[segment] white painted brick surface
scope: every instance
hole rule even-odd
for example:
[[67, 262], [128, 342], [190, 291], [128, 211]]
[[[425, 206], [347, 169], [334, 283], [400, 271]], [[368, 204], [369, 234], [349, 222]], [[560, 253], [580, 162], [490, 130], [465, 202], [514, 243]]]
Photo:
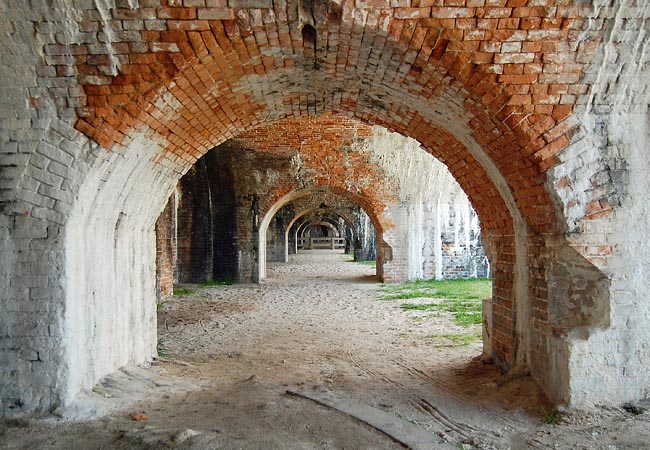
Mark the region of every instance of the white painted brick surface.
[[[149, 163], [166, 143], [138, 137], [120, 156], [98, 149], [72, 128], [79, 92], [75, 76], [56, 77], [56, 69], [41, 64], [72, 65], [74, 56], [57, 51], [43, 52], [46, 44], [108, 41], [106, 30], [79, 31], [76, 7], [87, 7], [98, 19], [97, 2], [60, 0], [49, 2], [0, 2], [0, 40], [3, 49], [0, 70], [0, 277], [0, 412], [47, 411], [93, 385], [101, 376], [128, 362], [144, 362], [155, 353], [154, 245], [153, 224], [176, 180], [192, 162], [170, 156], [158, 166]], [[650, 301], [648, 197], [650, 176], [648, 114], [650, 12], [645, 3], [598, 1], [592, 2], [594, 15], [608, 19], [603, 44], [584, 81], [575, 73], [541, 72], [539, 82], [584, 83], [594, 86], [576, 101], [582, 108], [577, 114], [583, 128], [550, 176], [549, 191], [557, 195], [569, 242], [609, 278], [609, 325], [585, 326], [561, 336], [545, 338], [547, 365], [535, 376], [559, 400], [582, 406], [606, 402], [615, 403], [648, 395]], [[527, 246], [527, 230], [507, 181], [474, 140], [465, 117], [464, 97], [447, 93], [409, 105], [426, 120], [453, 133], [482, 164], [505, 201], [515, 224], [517, 247], [516, 289], [519, 363], [530, 362]], [[383, 98], [412, 98], [391, 88], [396, 73], [389, 74], [372, 94], [338, 94], [308, 111], [297, 105], [270, 104], [261, 119], [272, 120], [286, 114], [318, 114], [346, 101], [371, 102]], [[312, 96], [313, 80], [310, 76], [293, 83], [283, 72], [263, 78], [247, 77], [253, 98], [263, 104], [270, 91], [289, 89]], [[559, 30], [514, 31], [505, 48], [490, 48], [493, 52], [510, 50], [527, 37], [543, 42]], [[596, 196], [613, 204], [612, 217], [593, 221], [582, 220], [589, 204]], [[376, 65], [408, 73], [410, 65], [375, 54]], [[345, 6], [342, 20], [375, 23], [369, 11], [356, 12]], [[526, 62], [533, 54], [495, 53], [502, 62]], [[347, 93], [361, 81], [351, 75], [332, 87]], [[597, 260], [592, 251], [600, 244], [613, 244], [613, 255]], [[589, 41], [589, 28], [601, 28], [601, 21], [588, 20], [582, 29], [570, 30]], [[116, 35], [134, 42], [137, 36], [132, 29], [120, 30], [114, 22]], [[395, 250], [394, 265], [405, 264], [408, 255]], [[161, 21], [143, 22], [145, 29], [160, 29]], [[118, 57], [103, 71], [112, 72], [121, 62]], [[554, 187], [564, 176], [570, 181], [567, 188]], [[388, 114], [398, 125], [409, 118]], [[399, 239], [388, 232], [384, 237], [389, 244]], [[417, 53], [408, 51], [404, 60], [414, 61]], [[574, 101], [570, 90], [560, 102]], [[413, 92], [422, 92], [425, 87], [413, 84]], [[549, 56], [554, 63], [566, 57]], [[100, 84], [109, 80], [93, 75]], [[559, 16], [570, 10], [558, 8]], [[387, 103], [392, 112], [397, 105]]]
[[[650, 357], [650, 305], [647, 294], [650, 290], [650, 247], [647, 237], [650, 233], [650, 223], [648, 219], [650, 182], [650, 127], [648, 116], [650, 73], [646, 70], [650, 60], [647, 37], [650, 32], [650, 9], [634, 8], [623, 2], [617, 10], [607, 12], [613, 17], [610, 35], [598, 54], [599, 60], [586, 75], [586, 80], [594, 84], [578, 115], [583, 127], [572, 143], [561, 155], [562, 163], [552, 171], [551, 182], [567, 179], [569, 184], [557, 191], [563, 201], [569, 241], [587, 256], [598, 253], [598, 245], [613, 245], [613, 255], [594, 262], [609, 278], [609, 326], [590, 327], [551, 340], [550, 351], [564, 356], [569, 364], [541, 382], [560, 386], [566, 383], [566, 391], [560, 394], [569, 403], [581, 407], [605, 403], [614, 404], [650, 396], [650, 373], [647, 368]], [[589, 203], [602, 198], [613, 206], [612, 214], [598, 220], [582, 220]], [[634, 20], [634, 26], [628, 26], [628, 20]]]

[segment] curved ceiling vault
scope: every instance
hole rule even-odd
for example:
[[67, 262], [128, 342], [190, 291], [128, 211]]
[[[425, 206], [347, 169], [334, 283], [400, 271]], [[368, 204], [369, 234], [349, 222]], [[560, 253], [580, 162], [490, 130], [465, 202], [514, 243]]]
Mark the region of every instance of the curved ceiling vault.
[[[386, 218], [382, 217], [381, 211], [368, 207], [374, 203], [359, 195], [329, 186], [321, 186], [293, 191], [273, 201], [267, 210], [262, 213], [262, 219], [260, 223], [260, 231], [265, 233], [271, 221], [277, 212], [287, 205], [294, 205], [297, 211], [287, 227], [287, 231], [299, 220], [305, 216], [323, 211], [334, 214], [344, 219], [354, 229], [353, 223], [350, 219], [341, 209], [359, 207], [367, 214], [376, 230], [381, 233], [387, 225]], [[323, 203], [328, 207], [322, 208]], [[259, 242], [265, 242], [261, 238]]]
[[348, 225], [352, 232], [356, 234], [356, 228], [353, 223], [345, 214], [340, 212], [333, 208], [329, 208], [324, 210], [320, 209], [316, 209], [306, 210], [298, 212], [286, 228], [286, 233], [290, 232], [291, 228], [297, 223], [296, 230], [299, 233], [301, 228], [307, 225], [325, 220], [333, 224], [333, 225], [337, 223], [340, 218]]
[[[569, 9], [552, 1], [540, 7], [490, 7], [354, 8], [351, 1], [276, 2], [229, 2], [230, 8], [203, 8], [176, 6], [176, 2], [156, 8], [113, 9], [112, 16], [123, 23], [142, 20], [142, 14], [157, 26], [133, 34], [132, 39], [147, 42], [146, 51], [133, 45], [119, 46], [117, 74], [107, 76], [100, 59], [84, 53], [83, 47], [76, 48], [75, 68], [86, 95], [86, 105], [79, 108], [77, 128], [108, 148], [115, 142], [127, 142], [137, 129], [156, 136], [186, 166], [220, 142], [261, 123], [301, 115], [340, 114], [380, 125], [414, 138], [446, 164], [478, 208], [483, 204], [498, 205], [482, 217], [485, 227], [501, 228], [510, 222], [502, 196], [508, 188], [528, 224], [541, 231], [553, 231], [555, 210], [543, 186], [543, 173], [556, 162], [554, 154], [568, 144], [572, 123], [566, 121], [576, 96], [568, 93], [568, 85], [579, 82], [584, 56], [592, 47], [566, 45], [577, 37], [569, 32], [581, 21], [581, 8]], [[312, 10], [308, 24], [299, 10], [307, 5]], [[304, 26], [314, 27], [306, 42], [301, 30]], [[569, 61], [551, 68], [555, 61]], [[499, 173], [505, 182], [494, 181]]]

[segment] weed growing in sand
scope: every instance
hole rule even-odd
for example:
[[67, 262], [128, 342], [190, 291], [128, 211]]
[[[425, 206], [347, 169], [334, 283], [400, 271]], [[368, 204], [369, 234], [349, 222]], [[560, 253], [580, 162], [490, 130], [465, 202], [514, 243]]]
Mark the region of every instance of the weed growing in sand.
[[234, 283], [234, 278], [230, 276], [226, 276], [222, 278], [217, 280], [212, 280], [205, 282], [201, 284], [201, 287], [210, 287], [214, 286], [233, 285]]
[[393, 411], [394, 416], [400, 419], [410, 423], [413, 425], [420, 426], [420, 422], [414, 419], [411, 419], [405, 416], [397, 411]]
[[548, 411], [545, 412], [545, 417], [544, 415], [543, 421], [545, 424], [554, 425], [558, 424], [561, 420], [562, 418], [562, 414], [554, 408], [552, 410]]
[[167, 348], [166, 348], [159, 342], [156, 349], [158, 358], [165, 358], [170, 356], [170, 354]]
[[453, 346], [467, 346], [473, 343], [480, 342], [482, 338], [482, 330], [479, 329], [469, 333], [440, 333], [428, 335], [425, 337], [428, 339], [432, 339], [442, 343], [444, 345], [435, 345], [438, 346], [445, 346], [444, 344], [448, 342]]
[[190, 295], [194, 294], [194, 291], [192, 289], [186, 288], [174, 288], [173, 291], [173, 295], [176, 296]]

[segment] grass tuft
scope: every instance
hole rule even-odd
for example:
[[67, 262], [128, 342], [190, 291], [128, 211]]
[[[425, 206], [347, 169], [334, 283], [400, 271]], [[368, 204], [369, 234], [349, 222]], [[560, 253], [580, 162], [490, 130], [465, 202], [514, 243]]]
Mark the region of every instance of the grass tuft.
[[187, 288], [173, 288], [173, 295], [176, 296], [191, 295], [195, 293], [195, 291], [191, 289]]
[[171, 356], [171, 354], [167, 348], [165, 347], [159, 342], [157, 345], [157, 356], [160, 358], [165, 358]]
[[552, 425], [556, 425], [560, 423], [561, 422], [563, 417], [562, 413], [557, 410], [557, 409], [554, 408], [549, 411], [545, 411], [545, 415], [542, 420], [545, 424]]
[[469, 345], [473, 343], [480, 342], [482, 338], [482, 330], [478, 329], [473, 332], [465, 333], [440, 333], [428, 335], [425, 338], [430, 339], [448, 341], [454, 346], [465, 346]]
[[212, 280], [205, 282], [201, 284], [201, 287], [210, 287], [214, 286], [233, 285], [234, 281], [233, 277], [228, 276], [218, 280]]

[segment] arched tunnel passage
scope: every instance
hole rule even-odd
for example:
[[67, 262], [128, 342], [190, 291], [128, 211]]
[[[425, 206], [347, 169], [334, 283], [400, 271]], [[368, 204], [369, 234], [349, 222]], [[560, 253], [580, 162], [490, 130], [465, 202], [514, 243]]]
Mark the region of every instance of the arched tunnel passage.
[[[395, 241], [406, 238], [396, 232], [395, 222], [403, 222], [416, 225], [405, 234], [418, 230], [417, 223], [423, 216], [417, 212], [399, 206], [399, 193], [391, 183], [380, 183], [373, 186], [364, 185], [361, 171], [354, 171], [361, 165], [352, 157], [343, 156], [351, 146], [359, 145], [359, 158], [363, 161], [371, 158], [372, 154], [360, 151], [371, 147], [374, 136], [371, 127], [360, 122], [334, 115], [325, 115], [321, 117], [304, 117], [281, 120], [238, 134], [238, 139], [225, 142], [222, 151], [230, 148], [231, 154], [244, 159], [249, 156], [241, 150], [261, 139], [265, 148], [288, 159], [295, 169], [299, 182], [305, 173], [316, 186], [327, 186], [335, 192], [342, 193], [352, 191], [366, 211], [377, 211], [379, 215], [374, 228], [384, 236], [377, 248], [377, 267], [381, 277], [388, 282], [419, 277], [424, 268], [419, 263], [419, 258], [428, 258], [432, 255], [419, 255], [417, 246], [402, 247], [395, 245]], [[513, 234], [513, 221], [507, 217], [514, 209], [502, 200], [498, 190], [488, 186], [477, 194], [478, 185], [485, 182], [493, 186], [484, 169], [473, 156], [468, 155], [466, 160], [456, 167], [448, 160], [449, 168], [465, 171], [477, 164], [471, 175], [482, 181], [472, 187], [476, 207], [490, 220], [481, 221], [485, 237], [490, 242], [488, 255], [495, 260], [492, 266], [500, 268], [494, 272], [496, 281], [493, 296], [498, 306], [493, 309], [494, 314], [507, 316], [510, 320], [493, 322], [503, 328], [502, 333], [492, 333], [493, 338], [500, 343], [494, 346], [495, 353], [501, 355], [495, 359], [507, 367], [515, 363], [515, 334], [517, 321], [511, 320], [515, 310], [511, 297], [516, 292], [511, 288], [516, 285], [524, 292], [521, 278], [526, 275], [522, 265], [516, 265], [512, 255], [523, 258], [526, 254], [513, 249], [516, 235], [523, 243], [522, 229]], [[235, 266], [243, 278], [252, 278], [257, 274], [263, 274], [259, 267], [265, 265], [264, 247], [254, 250], [260, 241], [257, 233], [248, 233], [238, 244], [249, 244], [250, 252], [238, 252]], [[242, 198], [238, 205], [241, 209], [241, 224], [258, 226], [261, 216], [291, 189], [284, 187], [264, 199], [252, 197]], [[464, 147], [451, 135], [440, 133], [440, 128], [435, 128], [435, 133], [421, 140], [429, 149], [447, 147], [451, 153]], [[395, 147], [382, 161], [409, 161], [399, 155], [413, 157], [424, 154], [417, 142], [406, 150]], [[304, 157], [296, 154], [296, 144], [288, 145], [277, 136], [292, 137], [292, 129], [295, 136], [304, 138], [296, 141]], [[258, 181], [263, 183], [275, 177], [274, 170], [267, 170]], [[337, 176], [331, 176], [342, 167], [353, 170]], [[410, 171], [405, 164], [400, 175], [406, 176]], [[429, 178], [412, 177], [426, 184]], [[309, 136], [309, 130], [326, 130]], [[270, 151], [260, 158], [273, 159]], [[457, 180], [469, 179], [456, 173]], [[359, 137], [366, 137], [369, 141], [358, 142]], [[408, 187], [417, 192], [417, 183]], [[418, 170], [419, 165], [413, 164], [411, 170]], [[349, 161], [348, 165], [341, 165], [339, 161]], [[347, 133], [340, 133], [341, 128], [347, 129]], [[433, 143], [434, 134], [438, 139]], [[276, 141], [271, 146], [269, 140]], [[477, 201], [484, 197], [485, 202]]]
[[[273, 230], [267, 231], [267, 236], [271, 234], [276, 235], [274, 242], [280, 241], [277, 260], [286, 260], [289, 254], [295, 254], [297, 249], [308, 248], [304, 240], [311, 238], [327, 238], [334, 237], [346, 240], [346, 235], [354, 235], [354, 224], [336, 208], [325, 207], [324, 203], [317, 207], [309, 206], [307, 210], [303, 204], [298, 204], [294, 202], [284, 206], [276, 215], [286, 215], [289, 222], [282, 227], [275, 226]], [[355, 209], [360, 212], [361, 208], [352, 204], [351, 209]], [[267, 247], [271, 244], [267, 237]]]
[[[375, 211], [370, 211], [370, 216], [357, 202], [355, 196], [347, 192], [337, 194], [325, 187], [319, 187], [294, 191], [281, 198], [267, 213], [260, 225], [260, 256], [260, 280], [266, 277], [266, 261], [287, 261], [289, 257], [289, 246], [293, 246], [295, 254], [299, 249], [307, 250], [328, 248], [332, 250], [337, 249], [342, 253], [350, 244], [355, 248], [361, 245], [361, 240], [367, 243], [367, 247], [377, 248], [382, 241], [382, 233], [376, 233], [375, 223], [378, 219]], [[278, 241], [276, 258], [268, 258], [268, 250]], [[365, 222], [369, 218], [370, 226], [363, 229], [355, 227], [355, 223]], [[286, 217], [286, 221], [280, 221], [284, 226], [277, 226], [278, 215]], [[350, 241], [341, 235], [346, 233], [346, 228], [351, 237]], [[382, 269], [378, 267], [377, 274], [381, 280]], [[322, 226], [325, 230], [325, 235], [319, 232]], [[277, 238], [269, 238], [270, 233]], [[272, 230], [268, 229], [271, 225], [275, 225]], [[339, 219], [341, 223], [339, 230]], [[310, 234], [316, 230], [315, 234]]]
[[[201, 350], [186, 355], [188, 341], [198, 348], [211, 349], [203, 336], [198, 336], [173, 314], [178, 313], [185, 323], [195, 320], [191, 309], [193, 304], [201, 313], [200, 326], [210, 329], [211, 317], [220, 322], [227, 331], [221, 332], [218, 341], [224, 353], [246, 355], [250, 370], [258, 371], [264, 365], [266, 376], [276, 377], [284, 383], [297, 377], [308, 377], [340, 392], [351, 389], [357, 392], [357, 402], [365, 401], [366, 389], [356, 385], [358, 381], [374, 380], [377, 373], [386, 373], [387, 384], [381, 381], [382, 389], [393, 391], [390, 402], [402, 395], [395, 392], [396, 385], [419, 385], [419, 378], [404, 378], [402, 366], [416, 367], [426, 352], [436, 353], [428, 361], [438, 367], [440, 380], [450, 375], [452, 357], [440, 355], [435, 346], [456, 345], [449, 339], [468, 339], [463, 356], [466, 360], [480, 352], [480, 323], [468, 330], [441, 318], [432, 319], [424, 314], [402, 308], [400, 302], [380, 301], [381, 294], [374, 292], [377, 286], [369, 275], [370, 268], [341, 260], [339, 255], [315, 251], [298, 253], [292, 260], [269, 264], [265, 269], [267, 275], [252, 303], [232, 294], [243, 287], [206, 288], [199, 294], [204, 298], [170, 299], [163, 305], [159, 323], [163, 323], [160, 346], [164, 355], [183, 355], [191, 361], [202, 356]], [[258, 208], [248, 207], [259, 218], [245, 221], [250, 228], [259, 232], [260, 255], [267, 261], [271, 260], [267, 233], [286, 235], [293, 227], [304, 236], [310, 227], [325, 224], [331, 230], [341, 220], [352, 227], [365, 218], [353, 216], [360, 208], [360, 204], [373, 205], [361, 196], [320, 185], [291, 191], [278, 199], [267, 201], [260, 193], [234, 194], [238, 198], [255, 199]], [[239, 378], [240, 363], [213, 356], [213, 364], [230, 367], [229, 372]], [[224, 318], [215, 310], [206, 316], [204, 307], [215, 298], [226, 313]], [[287, 179], [275, 169], [271, 178], [285, 185]], [[380, 227], [387, 227], [376, 216], [378, 210], [371, 210], [371, 215], [364, 214], [372, 223], [372, 214]], [[429, 227], [420, 231], [425, 234], [435, 234], [434, 221], [425, 222]], [[236, 311], [242, 305], [255, 305], [256, 313]], [[454, 208], [449, 205], [440, 211], [448, 222]], [[249, 158], [239, 148], [236, 153], [238, 163]], [[260, 179], [247, 166], [242, 172], [254, 179]], [[202, 368], [204, 377], [210, 370], [223, 376], [214, 366]], [[380, 348], [385, 358], [369, 357]], [[427, 306], [424, 302], [417, 303], [413, 300], [404, 305]], [[457, 225], [449, 234], [462, 235]], [[408, 329], [415, 324], [419, 327], [417, 334]], [[311, 361], [312, 368], [304, 369], [305, 361]], [[426, 344], [422, 346], [413, 345], [420, 340]], [[268, 364], [279, 359], [283, 364]], [[494, 377], [495, 369], [486, 371]], [[367, 333], [376, 337], [364, 338]], [[410, 347], [418, 352], [405, 351]], [[457, 375], [457, 383], [463, 378]], [[232, 398], [240, 398], [237, 392]]]
[[[326, 120], [295, 120], [296, 128], [283, 128], [281, 139], [277, 135], [278, 130], [286, 126], [284, 122], [256, 129], [224, 143], [209, 154], [213, 161], [209, 171], [228, 179], [223, 181], [230, 186], [240, 186], [225, 195], [216, 190], [211, 194], [217, 201], [232, 198], [237, 211], [234, 215], [235, 230], [220, 232], [215, 229], [215, 240], [229, 236], [230, 249], [238, 257], [230, 262], [230, 268], [238, 268], [234, 279], [240, 281], [260, 281], [265, 279], [269, 247], [266, 233], [271, 223], [279, 230], [286, 230], [296, 212], [303, 208], [294, 204], [300, 199], [313, 197], [313, 208], [336, 203], [326, 195], [342, 196], [367, 209], [370, 220], [378, 232], [375, 240], [377, 262], [376, 271], [380, 279], [392, 281], [449, 276], [444, 270], [445, 226], [451, 226], [454, 239], [452, 249], [458, 247], [460, 241], [469, 242], [471, 233], [470, 206], [465, 196], [465, 206], [443, 199], [443, 192], [449, 196], [453, 177], [441, 169], [423, 169], [436, 160], [422, 153], [418, 143], [394, 136], [379, 128], [371, 130], [346, 119], [343, 123], [354, 124], [356, 136], [362, 129], [367, 138], [353, 140], [339, 148], [324, 146], [321, 138], [327, 135], [328, 126], [339, 123], [340, 119]], [[429, 182], [424, 184], [405, 184], [405, 180], [416, 175], [394, 165], [401, 147], [412, 160], [401, 156], [403, 167], [419, 167], [419, 175]], [[302, 139], [298, 148], [284, 142], [293, 142], [290, 130], [309, 130], [311, 126], [321, 134], [311, 141]], [[287, 241], [285, 233], [278, 233], [284, 240], [279, 247], [285, 258]], [[491, 338], [484, 346], [491, 353], [492, 330], [488, 328], [486, 336]], [[286, 210], [288, 215], [279, 217], [278, 212]], [[388, 230], [389, 242], [384, 238], [384, 230]], [[325, 158], [323, 165], [323, 153], [333, 153]], [[451, 197], [458, 197], [458, 187]], [[337, 174], [343, 169], [344, 176]]]
[[[10, 268], [1, 288], [11, 299], [3, 358], [7, 383], [2, 385], [2, 403], [29, 410], [49, 408], [64, 403], [125, 362], [144, 362], [155, 352], [153, 223], [179, 178], [206, 151], [248, 131], [283, 120], [355, 118], [365, 124], [380, 124], [418, 140], [424, 148], [444, 161], [468, 194], [480, 217], [494, 275], [495, 359], [504, 369], [525, 365], [554, 400], [587, 405], [609, 398], [638, 398], [647, 386], [644, 340], [626, 330], [629, 322], [642, 333], [647, 309], [640, 293], [647, 284], [642, 271], [636, 272], [631, 301], [623, 288], [628, 272], [620, 254], [639, 254], [627, 238], [617, 247], [604, 238], [627, 219], [615, 215], [628, 196], [638, 196], [615, 171], [626, 172], [627, 155], [615, 164], [613, 154], [631, 154], [642, 168], [648, 166], [630, 137], [612, 130], [634, 128], [645, 140], [647, 120], [615, 120], [607, 129], [611, 103], [628, 105], [629, 90], [615, 70], [610, 80], [604, 62], [614, 55], [633, 60], [640, 46], [620, 24], [632, 9], [635, 16], [647, 18], [647, 11], [625, 4], [615, 10], [580, 2], [575, 9], [551, 0], [549, 8], [462, 8], [467, 20], [439, 20], [451, 11], [438, 6], [368, 12], [362, 5], [313, 2], [311, 23], [316, 35], [312, 54], [305, 53], [296, 2], [281, 2], [240, 8], [204, 9], [151, 1], [157, 7], [130, 9], [135, 2], [119, 2], [113, 9], [98, 1], [82, 12], [73, 1], [59, 1], [74, 12], [61, 21], [36, 29], [31, 17], [47, 18], [30, 3], [17, 5], [5, 15], [15, 31], [1, 38], [26, 52], [28, 72], [7, 70], [21, 90], [19, 101], [3, 99], [22, 118], [8, 127], [11, 162], [3, 180], [3, 254], [3, 265]], [[118, 23], [122, 30], [109, 45], [94, 46], [79, 42], [81, 26], [99, 30]], [[580, 375], [598, 361], [612, 379], [622, 371], [623, 382], [599, 391], [593, 375]], [[54, 259], [36, 279], [20, 261], [26, 248], [35, 261]], [[408, 277], [409, 267], [399, 267], [402, 255], [394, 254], [386, 278]], [[478, 29], [477, 24], [544, 24], [550, 28]], [[623, 362], [608, 359], [624, 335], [632, 338]], [[252, 224], [267, 205], [252, 197], [245, 202]], [[255, 273], [254, 253], [236, 258], [243, 273]], [[532, 19], [484, 22], [487, 13]], [[617, 30], [607, 37], [624, 45], [599, 44], [602, 30]], [[55, 113], [51, 127], [30, 119]], [[38, 305], [47, 315], [33, 318], [27, 305]], [[155, 30], [143, 29], [145, 17], [156, 17]], [[52, 358], [44, 362], [38, 355], [42, 341]], [[607, 100], [602, 94], [610, 89], [626, 101]], [[645, 229], [647, 220], [630, 221], [635, 230]], [[579, 288], [597, 279], [597, 292]], [[30, 378], [35, 363], [44, 376]], [[29, 350], [14, 356], [18, 343]], [[585, 105], [580, 113], [573, 114], [573, 105]], [[71, 98], [60, 98], [64, 84]], [[319, 70], [314, 72], [314, 55], [318, 55]], [[621, 180], [624, 190], [611, 189]], [[465, 41], [467, 35], [486, 40]], [[100, 49], [101, 57], [88, 53]]]
[[[247, 247], [251, 252], [257, 250], [259, 278], [236, 278], [240, 281], [264, 281], [272, 286], [288, 282], [293, 288], [302, 280], [305, 285], [316, 280], [315, 291], [323, 280], [351, 285], [372, 280], [369, 270], [381, 279], [386, 266], [390, 267], [401, 256], [405, 265], [412, 264], [413, 272], [403, 270], [401, 280], [424, 278], [420, 274], [428, 274], [427, 278], [459, 278], [475, 276], [457, 255], [463, 244], [468, 251], [470, 239], [480, 243], [478, 223], [469, 202], [444, 166], [422, 151], [416, 142], [375, 127], [376, 138], [372, 141], [360, 140], [340, 151], [356, 164], [337, 163], [348, 177], [339, 181], [332, 176], [336, 171], [325, 172], [321, 166], [310, 166], [309, 158], [315, 156], [307, 141], [301, 142], [300, 151], [280, 149], [247, 143], [246, 135], [214, 149], [206, 161], [201, 160], [197, 167], [206, 167], [206, 176], [232, 176], [239, 179], [220, 181], [223, 185], [239, 187], [225, 195], [217, 189], [203, 196], [217, 200], [233, 198], [236, 212], [227, 215], [235, 217], [237, 252], [240, 256], [246, 249], [247, 236], [257, 236], [258, 249]], [[374, 252], [378, 260], [375, 268], [354, 269], [338, 258], [331, 260], [331, 252], [314, 252], [308, 256], [298, 250], [295, 258], [289, 258], [289, 235], [295, 227], [295, 236], [305, 237], [311, 226], [326, 226], [336, 234], [341, 234], [335, 228], [340, 221], [351, 229], [356, 259], [363, 259]], [[401, 159], [405, 166], [417, 166], [430, 182], [420, 192], [404, 184], [404, 175], [386, 175], [387, 169], [402, 170], [390, 152], [399, 151], [401, 145], [409, 156]], [[430, 336], [456, 335], [480, 341], [475, 330], [447, 333], [430, 324]], [[394, 187], [395, 192], [380, 202], [377, 196], [382, 185]], [[268, 279], [267, 266], [274, 261], [288, 264], [286, 269], [273, 263], [273, 276]], [[382, 236], [385, 229], [392, 233], [390, 245]], [[247, 136], [264, 135], [266, 130], [255, 130]], [[225, 236], [228, 230], [220, 231], [216, 226], [213, 233]], [[183, 203], [183, 193], [179, 191], [176, 203]], [[281, 146], [283, 141], [277, 138], [272, 141], [275, 146]], [[480, 300], [478, 306], [479, 321], [473, 328], [480, 328]], [[197, 235], [188, 230], [175, 235]], [[323, 186], [324, 171], [330, 184]], [[366, 187], [354, 192], [355, 183]], [[202, 180], [191, 171], [186, 176]], [[422, 325], [427, 315], [421, 315], [418, 322]], [[183, 217], [177, 212], [164, 217]], [[364, 173], [363, 177], [355, 176], [355, 171]], [[290, 279], [283, 270], [291, 270]], [[425, 304], [418, 308], [437, 307]], [[444, 266], [435, 266], [442, 261], [446, 262]], [[457, 262], [449, 264], [455, 257]]]
[[[266, 260], [287, 260], [290, 240], [303, 236], [288, 236], [296, 218], [332, 210], [347, 224], [350, 236], [340, 240], [357, 259], [378, 259], [378, 276], [387, 281], [427, 278], [457, 278], [488, 275], [489, 262], [481, 243], [478, 219], [467, 198], [444, 166], [422, 151], [416, 142], [387, 132], [380, 127], [363, 129], [368, 137], [326, 150], [332, 154], [333, 164], [324, 166], [319, 162], [323, 151], [323, 142], [303, 140], [299, 147], [284, 144], [293, 138], [260, 140], [260, 136], [269, 136], [270, 129], [264, 127], [225, 143], [208, 153], [186, 174], [176, 189], [172, 208], [165, 211], [167, 219], [177, 221], [177, 230], [168, 238], [177, 240], [173, 274], [158, 274], [158, 280], [174, 278], [178, 283], [217, 280], [255, 281], [263, 279]], [[322, 133], [328, 133], [327, 125], [318, 120], [310, 124]], [[401, 149], [408, 154], [399, 165], [395, 162]], [[169, 272], [168, 264], [160, 259], [157, 266]], [[190, 274], [193, 264], [204, 264], [201, 269]], [[310, 121], [303, 120], [296, 129], [303, 129]], [[346, 120], [357, 128], [353, 133], [358, 135], [360, 124]], [[351, 135], [334, 130], [340, 139]], [[424, 183], [411, 183], [414, 178], [428, 181]], [[417, 167], [417, 173], [408, 167]]]
[[[353, 247], [358, 235], [355, 225], [351, 220], [339, 212], [327, 207], [323, 204], [317, 209], [306, 210], [299, 212], [286, 229], [287, 254], [295, 254], [298, 249], [310, 248], [310, 243], [306, 240], [315, 237], [324, 236], [335, 237], [343, 240], [337, 245], [341, 245], [345, 252], [349, 253]], [[365, 214], [361, 208], [357, 206], [355, 213], [359, 214]], [[328, 229], [318, 228], [319, 223], [325, 221], [324, 225]]]
[[[302, 218], [291, 226], [287, 231], [288, 244], [288, 254], [296, 253], [298, 249], [313, 248], [312, 243], [308, 239], [321, 236], [330, 237], [335, 237], [339, 239], [336, 245], [344, 250], [344, 253], [354, 253], [354, 248], [360, 248], [362, 239], [360, 236], [366, 237], [376, 245], [376, 239], [374, 239], [374, 228], [364, 229], [359, 230], [355, 226], [355, 224], [337, 213], [327, 213], [323, 218], [323, 214], [320, 210], [319, 212], [310, 214], [310, 217]], [[319, 221], [325, 221], [328, 228], [333, 231], [330, 233], [328, 229], [318, 228]], [[363, 210], [359, 208], [357, 213], [361, 216]]]

